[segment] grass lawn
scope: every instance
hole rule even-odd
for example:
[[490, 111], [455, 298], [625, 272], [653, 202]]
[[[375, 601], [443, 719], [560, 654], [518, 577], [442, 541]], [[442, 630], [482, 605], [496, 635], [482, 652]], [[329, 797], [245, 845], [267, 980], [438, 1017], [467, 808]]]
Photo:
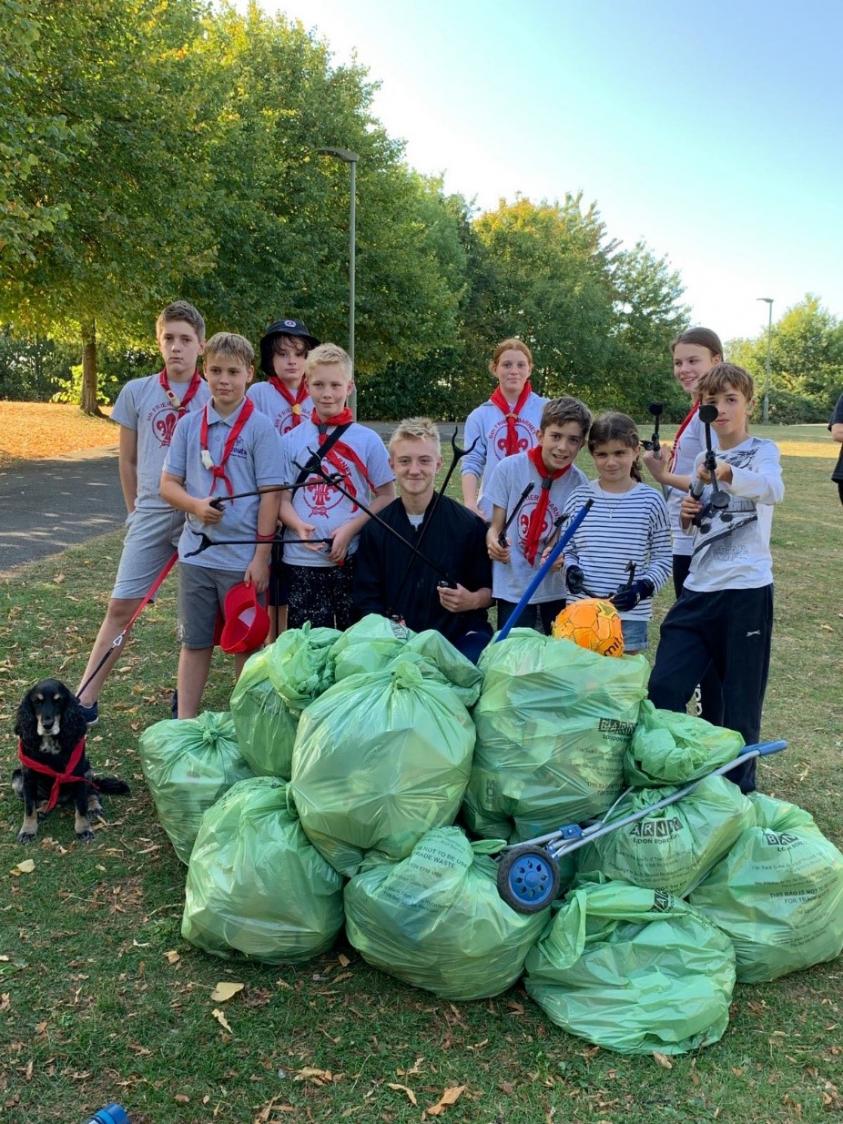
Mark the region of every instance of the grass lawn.
[[[367, 967], [346, 944], [297, 970], [214, 960], [179, 938], [185, 873], [159, 826], [141, 776], [136, 739], [145, 726], [168, 715], [175, 670], [175, 581], [170, 581], [156, 607], [143, 614], [128, 652], [100, 698], [103, 720], [92, 730], [88, 748], [98, 771], [120, 774], [134, 784], [132, 798], [110, 800], [111, 822], [88, 849], [75, 844], [70, 813], [54, 813], [42, 826], [38, 843], [28, 851], [14, 843], [22, 809], [6, 786], [0, 798], [0, 873], [6, 884], [0, 919], [0, 1120], [74, 1123], [110, 1099], [126, 1104], [135, 1124], [203, 1124], [210, 1121], [418, 1121], [449, 1087], [465, 1087], [444, 1118], [486, 1124], [533, 1124], [544, 1121], [815, 1121], [832, 1119], [843, 1110], [843, 964], [840, 960], [764, 985], [736, 987], [730, 1027], [721, 1043], [662, 1068], [652, 1057], [628, 1058], [597, 1049], [554, 1028], [518, 987], [495, 1000], [457, 1005], [411, 989]], [[774, 519], [773, 539], [777, 579], [773, 666], [765, 711], [764, 736], [788, 738], [790, 750], [759, 767], [761, 788], [812, 810], [821, 828], [840, 845], [843, 612], [839, 583], [843, 513], [830, 475], [834, 452], [822, 426], [769, 430], [783, 444], [787, 497]], [[14, 759], [13, 712], [23, 691], [44, 674], [58, 674], [75, 686], [103, 612], [121, 544], [116, 533], [0, 580], [0, 708], [6, 771]], [[232, 673], [220, 657], [205, 701], [209, 709], [225, 709]], [[246, 988], [225, 1005], [210, 998], [220, 980], [243, 982]], [[224, 1030], [212, 1012], [222, 1006], [231, 1030]], [[34, 871], [17, 874], [17, 863], [33, 858]]]

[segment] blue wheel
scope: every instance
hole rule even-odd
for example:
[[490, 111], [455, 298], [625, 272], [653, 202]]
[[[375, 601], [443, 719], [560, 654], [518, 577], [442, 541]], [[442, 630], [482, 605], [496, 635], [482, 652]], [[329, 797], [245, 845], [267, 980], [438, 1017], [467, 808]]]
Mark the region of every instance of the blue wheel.
[[560, 881], [559, 864], [544, 850], [529, 844], [513, 848], [505, 853], [499, 864], [497, 879], [498, 891], [505, 902], [518, 912], [527, 914], [538, 912], [550, 905], [558, 893]]

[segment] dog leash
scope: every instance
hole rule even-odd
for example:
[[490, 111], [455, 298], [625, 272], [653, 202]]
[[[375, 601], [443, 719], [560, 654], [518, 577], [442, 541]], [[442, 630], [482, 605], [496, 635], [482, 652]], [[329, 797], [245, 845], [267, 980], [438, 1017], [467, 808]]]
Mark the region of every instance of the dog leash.
[[99, 672], [111, 656], [113, 652], [121, 647], [127, 635], [145, 607], [154, 597], [178, 559], [178, 551], [175, 551], [164, 565], [128, 622], [114, 639], [106, 652], [80, 688], [77, 694], [77, 698], [81, 696], [86, 688]]
[[52, 777], [53, 782], [45, 811], [50, 812], [56, 806], [62, 784], [73, 782], [78, 783], [82, 781], [90, 784], [90, 787], [96, 789], [96, 785], [88, 781], [82, 776], [74, 772], [84, 755], [86, 740], [84, 736], [75, 746], [67, 763], [66, 771], [61, 773], [49, 766], [26, 755], [22, 740], [18, 745], [18, 757], [23, 766], [39, 773]]

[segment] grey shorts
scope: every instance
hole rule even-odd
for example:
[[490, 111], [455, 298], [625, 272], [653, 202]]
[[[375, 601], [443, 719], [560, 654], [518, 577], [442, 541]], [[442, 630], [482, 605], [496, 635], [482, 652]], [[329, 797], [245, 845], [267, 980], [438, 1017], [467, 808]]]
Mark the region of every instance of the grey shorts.
[[179, 639], [182, 646], [189, 649], [203, 649], [213, 647], [217, 616], [221, 614], [226, 594], [235, 585], [244, 579], [245, 571], [229, 571], [182, 563], [179, 567]]
[[647, 646], [647, 642], [648, 622], [640, 620], [622, 620], [622, 627], [625, 651], [633, 652], [646, 650]]
[[148, 591], [157, 576], [177, 546], [185, 518], [184, 513], [170, 508], [138, 510], [131, 513], [127, 519], [128, 531], [125, 538], [114, 587], [111, 596], [118, 599], [131, 599], [142, 598]]

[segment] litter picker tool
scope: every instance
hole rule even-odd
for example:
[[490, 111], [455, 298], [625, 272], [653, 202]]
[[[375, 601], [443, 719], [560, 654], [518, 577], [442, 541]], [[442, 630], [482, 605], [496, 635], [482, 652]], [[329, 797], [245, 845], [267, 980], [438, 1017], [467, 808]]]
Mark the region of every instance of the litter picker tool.
[[529, 482], [525, 487], [518, 499], [513, 509], [507, 518], [501, 531], [498, 536], [498, 542], [503, 549], [507, 546], [507, 531], [517, 515], [526, 500], [533, 491], [535, 486], [534, 482]]
[[[704, 461], [704, 466], [710, 477], [712, 491], [709, 501], [694, 517], [692, 521], [704, 533], [709, 532], [711, 525], [710, 520], [713, 513], [717, 511], [723, 511], [722, 520], [728, 523], [731, 519], [730, 513], [723, 510], [729, 506], [729, 495], [720, 488], [716, 475], [716, 456], [712, 446], [711, 435], [711, 423], [717, 419], [717, 407], [709, 403], [700, 407], [699, 416], [704, 425], [706, 446]], [[698, 477], [694, 477], [689, 488], [689, 492], [696, 500], [701, 498], [706, 483]]]
[[198, 531], [191, 527], [192, 532], [200, 537], [200, 545], [195, 549], [184, 554], [186, 559], [197, 555], [212, 547], [230, 545], [263, 545], [270, 544], [274, 546], [289, 543], [316, 544], [314, 543], [332, 544], [333, 538], [283, 538], [279, 536], [236, 540], [226, 539], [216, 540], [212, 539], [204, 532]]
[[375, 512], [349, 491], [341, 484], [339, 474], [328, 474], [321, 466], [313, 472], [319, 476], [327, 483], [334, 487], [359, 507], [366, 514], [406, 547], [414, 557], [417, 557], [443, 579], [450, 584], [450, 578], [443, 568], [429, 558]]
[[573, 518], [564, 532], [536, 573], [503, 627], [494, 638], [493, 642], [499, 642], [507, 638], [510, 632], [517, 622], [531, 598], [554, 564], [587, 515], [594, 502], [592, 499], [588, 499]]
[[518, 913], [535, 913], [548, 906], [558, 893], [560, 881], [560, 859], [585, 845], [618, 829], [632, 824], [656, 811], [675, 803], [691, 793], [708, 777], [724, 775], [739, 765], [756, 757], [772, 755], [787, 748], [787, 741], [773, 741], [745, 747], [738, 757], [648, 806], [614, 821], [608, 820], [612, 808], [603, 819], [585, 827], [575, 824], [564, 825], [555, 831], [504, 849], [499, 860], [497, 884], [500, 895]]
[[664, 404], [655, 402], [648, 405], [648, 410], [654, 420], [654, 426], [651, 438], [642, 442], [645, 449], [652, 451], [658, 454], [660, 450], [660, 435], [659, 431], [660, 423], [660, 419], [664, 409]]

